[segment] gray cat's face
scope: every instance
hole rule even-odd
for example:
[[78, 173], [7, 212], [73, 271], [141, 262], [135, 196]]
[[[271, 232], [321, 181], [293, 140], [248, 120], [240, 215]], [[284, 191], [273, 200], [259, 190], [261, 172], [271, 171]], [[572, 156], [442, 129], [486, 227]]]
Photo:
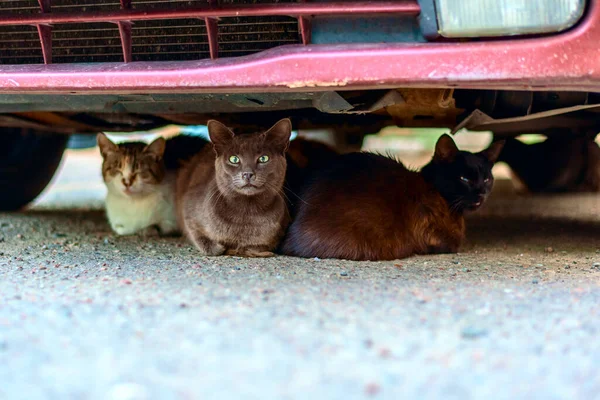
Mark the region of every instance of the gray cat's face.
[[209, 122], [209, 131], [217, 156], [215, 164], [217, 181], [222, 190], [248, 196], [256, 195], [266, 191], [276, 193], [281, 191], [285, 176], [287, 165], [285, 155], [291, 133], [291, 123], [287, 120], [282, 120], [272, 127], [269, 131], [262, 133], [235, 135], [226, 127], [215, 121]]
[[217, 171], [229, 184], [232, 189], [242, 194], [249, 195], [257, 194], [267, 189], [277, 190], [281, 187], [282, 181], [285, 175], [286, 165], [285, 159], [281, 154], [275, 153], [264, 146], [234, 146], [230, 150], [225, 152], [219, 157]]

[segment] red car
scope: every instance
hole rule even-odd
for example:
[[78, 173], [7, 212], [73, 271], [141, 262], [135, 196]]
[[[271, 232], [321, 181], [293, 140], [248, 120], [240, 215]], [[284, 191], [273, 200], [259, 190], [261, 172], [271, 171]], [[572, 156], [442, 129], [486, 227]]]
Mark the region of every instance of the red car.
[[0, 6], [0, 125], [4, 126], [0, 151], [0, 210], [17, 209], [32, 200], [49, 181], [60, 160], [69, 134], [142, 130], [169, 124], [199, 125], [214, 117], [233, 127], [252, 129], [270, 125], [282, 116], [290, 116], [298, 129], [333, 127], [341, 145], [356, 146], [365, 134], [375, 132], [387, 125], [458, 128], [463, 127], [509, 135], [530, 132], [598, 131], [596, 113], [599, 109], [600, 63], [600, 0], [408, 0], [384, 1], [202, 0], [2, 0]]

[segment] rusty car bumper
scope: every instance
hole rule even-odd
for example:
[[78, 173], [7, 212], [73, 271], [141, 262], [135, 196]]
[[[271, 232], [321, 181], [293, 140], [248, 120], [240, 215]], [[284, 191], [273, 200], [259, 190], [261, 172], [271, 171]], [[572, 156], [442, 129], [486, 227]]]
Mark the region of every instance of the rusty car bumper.
[[[310, 44], [309, 16], [325, 9], [303, 3], [284, 12], [298, 18], [303, 44], [282, 46], [238, 58], [217, 58], [215, 38], [211, 40], [211, 59], [191, 61], [98, 63], [86, 64], [50, 64], [47, 53], [51, 51], [46, 45], [44, 56], [47, 64], [0, 65], [0, 93], [49, 93], [61, 94], [82, 93], [237, 92], [264, 92], [338, 90], [364, 88], [413, 87], [545, 90], [600, 91], [600, 0], [590, 0], [585, 17], [570, 31], [544, 37], [456, 42], [365, 44]], [[0, 18], [0, 25], [27, 24], [42, 27], [71, 20], [75, 17], [46, 14], [39, 14], [28, 19]], [[95, 18], [120, 24], [124, 61], [128, 61], [128, 37], [122, 23], [142, 16], [125, 10], [120, 14], [101, 14]], [[418, 15], [419, 7], [416, 1], [380, 2], [380, 13], [393, 12]], [[211, 18], [231, 12], [198, 10], [194, 16], [207, 19], [210, 40]], [[330, 13], [351, 14], [360, 10], [344, 10], [344, 2], [331, 6]], [[44, 29], [40, 28], [40, 37], [44, 48]]]

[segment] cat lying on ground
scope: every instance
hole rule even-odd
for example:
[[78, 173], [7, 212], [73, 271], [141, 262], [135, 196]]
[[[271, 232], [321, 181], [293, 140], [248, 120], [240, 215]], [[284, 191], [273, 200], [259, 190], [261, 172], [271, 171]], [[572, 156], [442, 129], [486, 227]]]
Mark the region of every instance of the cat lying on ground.
[[179, 234], [174, 202], [176, 172], [179, 167], [179, 163], [188, 159], [203, 148], [207, 142], [200, 138], [180, 135], [168, 140], [159, 138], [149, 144], [141, 142], [128, 142], [116, 144], [109, 140], [104, 134], [100, 133], [96, 138], [103, 158], [102, 175], [107, 188], [106, 207], [107, 216], [112, 230], [119, 235], [131, 235], [155, 225], [163, 235]]
[[283, 254], [303, 257], [336, 258], [354, 260], [387, 260], [404, 258], [416, 254], [457, 252], [464, 238], [464, 212], [479, 208], [490, 192], [493, 184], [492, 167], [502, 147], [502, 142], [493, 143], [488, 149], [476, 154], [459, 150], [450, 136], [444, 134], [437, 142], [433, 159], [420, 172], [410, 171], [399, 162], [388, 157], [366, 153], [352, 153], [333, 157], [328, 165], [324, 166], [311, 176], [310, 181], [298, 194], [302, 200], [296, 203], [295, 217], [281, 246]]
[[184, 233], [202, 255], [215, 256], [223, 254], [252, 257], [271, 257], [289, 222], [289, 216], [283, 194], [283, 186], [286, 170], [286, 152], [291, 134], [292, 127], [289, 119], [283, 119], [264, 133], [243, 134], [237, 135], [224, 125], [214, 120], [208, 122], [208, 130], [212, 144], [201, 151], [179, 172], [177, 180], [177, 211]]

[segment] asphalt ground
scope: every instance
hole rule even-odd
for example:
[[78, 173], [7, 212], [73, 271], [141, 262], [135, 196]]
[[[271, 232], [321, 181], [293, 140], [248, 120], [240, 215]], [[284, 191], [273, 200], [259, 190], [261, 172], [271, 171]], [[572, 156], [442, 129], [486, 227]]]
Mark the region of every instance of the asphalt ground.
[[548, 399], [600, 399], [600, 203], [598, 195], [543, 197], [518, 197], [507, 180], [498, 180], [493, 195], [482, 210], [468, 217], [468, 240], [460, 254], [415, 257], [393, 262], [357, 262], [279, 257], [270, 259], [200, 258], [184, 239], [149, 236], [118, 238], [111, 233], [101, 209], [104, 190], [99, 176], [98, 159], [92, 152], [71, 152], [54, 184], [29, 211], [0, 215], [0, 399]]

